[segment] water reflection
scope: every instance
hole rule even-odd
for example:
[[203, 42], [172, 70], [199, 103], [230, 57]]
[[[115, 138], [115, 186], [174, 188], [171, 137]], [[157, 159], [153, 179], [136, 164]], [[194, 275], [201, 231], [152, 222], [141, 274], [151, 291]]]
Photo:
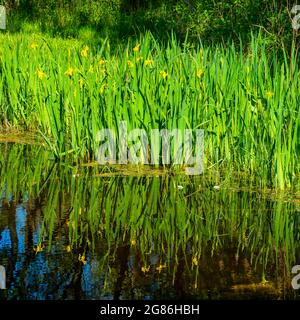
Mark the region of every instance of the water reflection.
[[258, 192], [241, 190], [241, 185], [216, 191], [212, 180], [205, 177], [166, 176], [154, 177], [112, 177], [102, 176], [99, 168], [57, 164], [49, 160], [49, 155], [41, 149], [30, 146], [6, 145], [0, 156], [0, 264], [5, 266], [7, 273], [7, 290], [0, 292], [1, 299], [128, 299], [199, 298], [203, 299], [234, 298], [296, 298], [296, 293], [290, 287], [290, 267], [299, 261], [299, 218], [293, 201], [274, 201]]

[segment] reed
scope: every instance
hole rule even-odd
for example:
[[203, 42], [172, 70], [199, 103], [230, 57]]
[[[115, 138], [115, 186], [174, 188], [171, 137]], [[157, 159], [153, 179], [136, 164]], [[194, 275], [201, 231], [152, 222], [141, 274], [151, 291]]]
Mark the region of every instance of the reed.
[[109, 40], [104, 40], [99, 47], [88, 47], [79, 41], [12, 35], [0, 35], [0, 119], [2, 127], [11, 126], [20, 130], [32, 130], [42, 136], [57, 159], [68, 157], [77, 162], [95, 160], [98, 146], [96, 136], [101, 128], [110, 128], [118, 132], [119, 121], [127, 121], [129, 130], [140, 127], [149, 131], [156, 128], [205, 129], [205, 166], [208, 171], [212, 168], [230, 172], [244, 173], [256, 176], [262, 187], [273, 186], [282, 189], [298, 186], [299, 166], [299, 97], [298, 93], [300, 75], [296, 51], [288, 56], [283, 48], [281, 54], [267, 51], [262, 36], [253, 37], [249, 46], [236, 47], [230, 44], [212, 47], [192, 46], [186, 43], [182, 46], [173, 38], [165, 45], [159, 44], [149, 33], [136, 42], [130, 41], [125, 45], [111, 48]]

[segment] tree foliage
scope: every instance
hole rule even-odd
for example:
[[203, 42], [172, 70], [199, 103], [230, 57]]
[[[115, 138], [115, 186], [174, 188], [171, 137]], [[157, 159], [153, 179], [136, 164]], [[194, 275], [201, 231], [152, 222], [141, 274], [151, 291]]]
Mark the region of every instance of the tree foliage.
[[134, 35], [138, 32], [149, 30], [163, 38], [167, 33], [172, 31], [180, 38], [185, 38], [187, 31], [191, 38], [215, 41], [220, 41], [230, 38], [236, 39], [249, 37], [250, 33], [259, 30], [264, 30], [273, 44], [283, 41], [290, 41], [293, 35], [291, 24], [290, 11], [294, 3], [290, 1], [272, 0], [152, 0], [79, 0], [75, 1], [69, 0], [46, 0], [42, 1], [36, 0], [6, 0], [5, 4], [10, 12], [12, 22], [10, 25], [12, 29], [20, 29], [34, 23], [40, 31], [67, 36], [76, 36], [80, 29], [90, 29], [102, 34], [123, 37]]

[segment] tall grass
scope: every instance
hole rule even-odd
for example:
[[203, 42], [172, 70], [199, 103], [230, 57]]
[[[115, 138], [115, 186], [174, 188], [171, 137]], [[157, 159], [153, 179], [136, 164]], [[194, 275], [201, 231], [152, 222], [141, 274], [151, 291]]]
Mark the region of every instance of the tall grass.
[[136, 42], [129, 41], [127, 45], [112, 49], [108, 40], [104, 40], [101, 46], [90, 48], [76, 41], [14, 35], [0, 35], [0, 119], [2, 126], [10, 126], [23, 130], [34, 130], [43, 136], [56, 158], [61, 159], [67, 155], [78, 161], [94, 160], [97, 152], [97, 132], [103, 128], [113, 128], [117, 133], [120, 120], [128, 121], [128, 131], [134, 128], [151, 129], [174, 128], [205, 129], [205, 169], [216, 168], [255, 175], [263, 186], [273, 186], [283, 189], [297, 184], [299, 173], [299, 98], [298, 91], [300, 75], [296, 51], [288, 57], [283, 48], [280, 59], [277, 53], [267, 52], [263, 37], [254, 37], [248, 49], [238, 48], [232, 45], [209, 47], [184, 45], [180, 47], [174, 38], [165, 46], [159, 44], [148, 34]]

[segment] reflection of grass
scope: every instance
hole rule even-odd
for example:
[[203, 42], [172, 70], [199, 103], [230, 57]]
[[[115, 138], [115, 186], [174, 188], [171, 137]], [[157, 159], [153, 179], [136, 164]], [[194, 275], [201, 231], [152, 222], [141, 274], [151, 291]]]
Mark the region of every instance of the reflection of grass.
[[[227, 191], [226, 185], [218, 191], [213, 190], [214, 181], [206, 178], [194, 178], [183, 176], [141, 177], [100, 177], [98, 167], [81, 167], [78, 176], [73, 174], [77, 168], [47, 161], [48, 155], [39, 148], [28, 146], [15, 146], [3, 145], [0, 154], [0, 185], [6, 196], [10, 193], [16, 201], [28, 190], [30, 199], [37, 198], [43, 205], [41, 236], [39, 246], [46, 252], [60, 243], [64, 254], [76, 261], [79, 268], [90, 262], [94, 254], [99, 255], [97, 259], [98, 267], [105, 275], [103, 286], [104, 292], [110, 292], [123, 278], [124, 269], [130, 256], [135, 256], [135, 262], [130, 272], [136, 281], [150, 282], [156, 279], [176, 284], [178, 277], [189, 279], [185, 284], [187, 292], [195, 292], [205, 284], [207, 275], [221, 287], [225, 285], [226, 273], [236, 269], [235, 262], [247, 256], [247, 267], [242, 267], [250, 274], [256, 271], [261, 275], [261, 279], [250, 275], [246, 283], [235, 280], [232, 290], [240, 295], [256, 293], [276, 294], [276, 284], [272, 282], [276, 274], [289, 277], [290, 266], [296, 262], [299, 237], [299, 218], [294, 214], [295, 206], [293, 202], [271, 201], [269, 195], [262, 198], [258, 192]], [[259, 282], [264, 279], [271, 281], [261, 288]], [[220, 269], [220, 275], [214, 275], [211, 271]]]
[[56, 158], [70, 157], [76, 161], [94, 161], [97, 149], [96, 135], [100, 128], [110, 128], [117, 131], [120, 120], [128, 121], [128, 129], [143, 128], [149, 133], [154, 128], [205, 129], [205, 159], [207, 168], [219, 168], [256, 175], [264, 186], [273, 185], [282, 189], [297, 183], [296, 174], [299, 174], [299, 126], [297, 89], [299, 85], [299, 69], [295, 52], [289, 57], [284, 54], [282, 62], [275, 54], [269, 54], [261, 37], [253, 38], [250, 47], [245, 51], [229, 46], [188, 48], [179, 46], [174, 39], [165, 47], [161, 46], [148, 33], [138, 44], [129, 42], [126, 46], [112, 49], [108, 41], [104, 41], [97, 50], [77, 41], [69, 40], [33, 38], [17, 35], [1, 35], [0, 62], [0, 120], [2, 125], [25, 130], [33, 130], [41, 135], [52, 151]]
[[[213, 190], [210, 179], [180, 176], [144, 177], [99, 177], [97, 166], [82, 169], [79, 176], [74, 175], [74, 168], [59, 164], [52, 165], [46, 160], [48, 155], [37, 148], [21, 146], [2, 148], [0, 155], [0, 185], [6, 196], [11, 193], [15, 201], [28, 190], [30, 198], [38, 198], [43, 204], [43, 221], [41, 233], [41, 245], [47, 242], [49, 251], [66, 233], [64, 248], [65, 253], [76, 255], [76, 259], [81, 264], [88, 259], [90, 253], [102, 251], [100, 263], [109, 277], [111, 268], [118, 268], [117, 261], [125, 254], [138, 255], [136, 269], [141, 278], [154, 274], [172, 273], [174, 278], [180, 267], [186, 276], [194, 276], [194, 289], [203, 277], [202, 272], [215, 262], [213, 258], [231, 248], [233, 258], [223, 257], [222, 265], [230, 266], [233, 260], [243, 256], [248, 257], [251, 268], [260, 270], [263, 279], [268, 279], [272, 270], [288, 274], [292, 264], [296, 262], [299, 237], [299, 217], [295, 213], [295, 206], [293, 202], [271, 201], [268, 195], [264, 198], [257, 192], [242, 192], [232, 191], [222, 188], [218, 191]], [[156, 255], [156, 265], [151, 265], [151, 255]]]
[[[70, 245], [74, 248], [81, 248], [85, 251], [96, 250], [99, 241], [106, 244], [103, 252], [107, 252], [106, 268], [111, 269], [117, 256], [118, 248], [127, 246], [140, 255], [138, 269], [141, 274], [168, 272], [175, 273], [180, 261], [184, 260], [184, 274], [194, 274], [196, 284], [200, 281], [202, 268], [209, 268], [204, 259], [210, 256], [217, 256], [230, 247], [235, 248], [236, 257], [247, 255], [254, 270], [259, 269], [263, 279], [269, 276], [269, 270], [275, 266], [282, 272], [289, 274], [290, 266], [294, 263], [297, 248], [299, 220], [293, 213], [293, 205], [261, 200], [246, 193], [241, 194], [224, 191], [216, 192], [207, 189], [188, 197], [195, 189], [198, 182], [191, 179], [183, 190], [178, 190], [177, 185], [185, 183], [173, 177], [153, 178], [91, 178], [89, 174], [84, 177], [67, 182], [63, 172], [61, 178], [53, 183], [44, 212], [44, 229], [49, 238], [62, 216], [56, 216], [65, 205], [57, 201], [65, 198], [66, 208], [70, 208], [67, 215], [68, 223], [64, 226], [68, 231]], [[155, 253], [158, 257], [156, 265], [147, 271], [150, 265], [150, 256]]]

